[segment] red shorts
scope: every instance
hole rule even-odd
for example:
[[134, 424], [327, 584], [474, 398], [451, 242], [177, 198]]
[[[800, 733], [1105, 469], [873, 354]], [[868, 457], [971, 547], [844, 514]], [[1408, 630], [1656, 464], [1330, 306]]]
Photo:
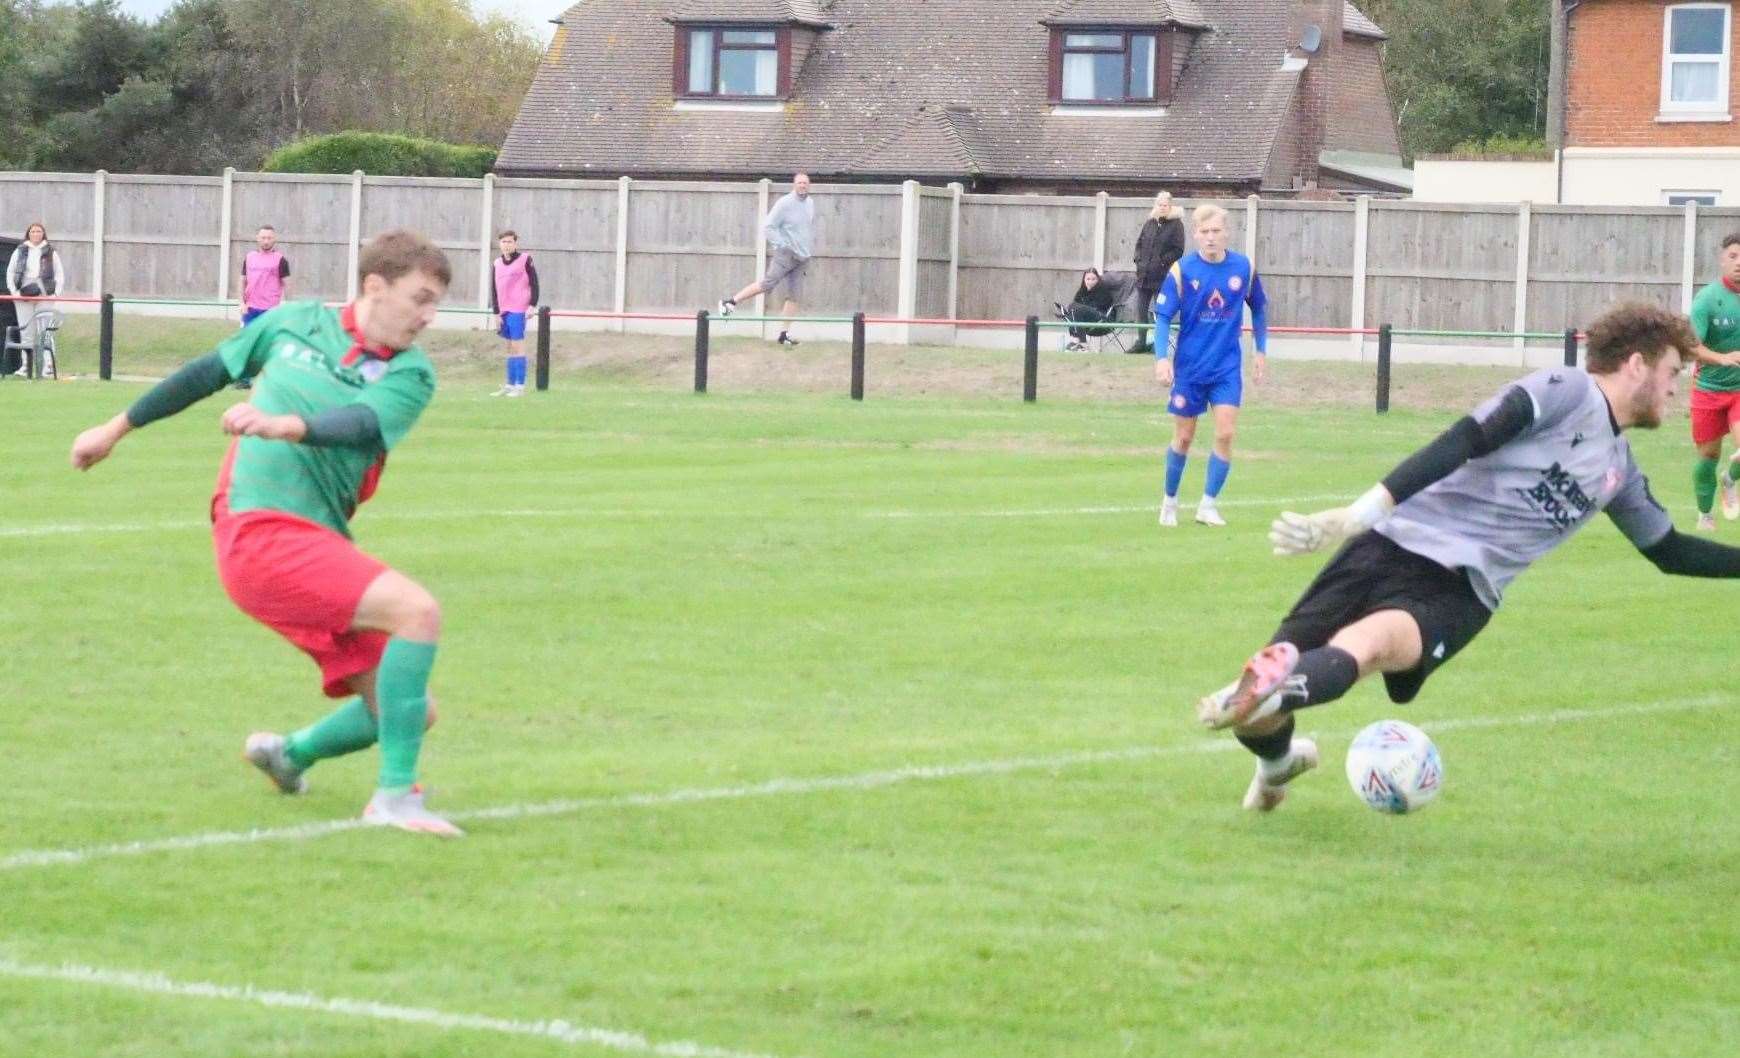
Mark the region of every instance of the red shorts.
[[1727, 435], [1735, 422], [1740, 421], [1740, 391], [1730, 392], [1716, 392], [1699, 389], [1694, 383], [1690, 398], [1690, 414], [1693, 443], [1700, 445], [1715, 441]]
[[324, 526], [284, 512], [262, 510], [231, 514], [220, 497], [213, 505], [213, 534], [219, 576], [229, 596], [242, 611], [269, 627], [310, 656], [321, 669], [325, 695], [336, 698], [352, 694], [349, 679], [377, 667], [389, 636], [385, 632], [352, 630], [352, 622], [363, 592], [388, 566], [358, 549], [352, 541]]

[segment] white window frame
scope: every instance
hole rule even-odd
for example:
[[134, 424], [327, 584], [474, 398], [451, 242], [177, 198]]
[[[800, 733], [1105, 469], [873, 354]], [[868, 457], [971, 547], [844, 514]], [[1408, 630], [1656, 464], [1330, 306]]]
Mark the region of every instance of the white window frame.
[[1700, 208], [1719, 205], [1721, 200], [1721, 192], [1717, 190], [1689, 189], [1664, 189], [1661, 193], [1661, 200], [1664, 205], [1679, 207], [1687, 204], [1683, 202], [1676, 203], [1672, 200], [1676, 197], [1685, 198], [1692, 197], [1709, 198], [1709, 202], [1698, 202]]
[[[1660, 90], [1660, 112], [1662, 116], [1699, 116], [1726, 117], [1729, 113], [1729, 89], [1732, 55], [1732, 3], [1705, 3], [1672, 4], [1664, 9]], [[1676, 54], [1671, 51], [1673, 22], [1675, 11], [1700, 10], [1720, 10], [1723, 14], [1723, 49], [1718, 60], [1718, 96], [1711, 102], [1692, 103], [1671, 100], [1672, 72]], [[1683, 56], [1683, 61], [1709, 62], [1708, 56], [1696, 56]]]

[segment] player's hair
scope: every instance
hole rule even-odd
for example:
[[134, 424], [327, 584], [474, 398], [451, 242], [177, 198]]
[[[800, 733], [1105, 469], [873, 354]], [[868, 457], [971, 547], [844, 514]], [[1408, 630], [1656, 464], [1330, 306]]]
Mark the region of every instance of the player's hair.
[[497, 239], [512, 237], [517, 240], [518, 236], [516, 231], [511, 229], [505, 229], [498, 234]]
[[358, 267], [359, 280], [371, 275], [378, 275], [390, 283], [413, 271], [421, 271], [437, 279], [446, 287], [452, 282], [451, 266], [444, 252], [425, 236], [408, 229], [395, 229], [381, 234], [370, 240], [361, 250]]
[[1723, 238], [1720, 248], [1723, 252], [1731, 246], [1740, 245], [1740, 231], [1730, 233]]
[[1599, 317], [1588, 330], [1586, 364], [1590, 373], [1607, 374], [1616, 371], [1635, 353], [1640, 354], [1646, 364], [1654, 366], [1669, 345], [1677, 350], [1683, 361], [1690, 361], [1699, 343], [1685, 317], [1652, 304], [1634, 301], [1619, 303]]
[[257, 231], [272, 231], [276, 234], [276, 230], [274, 226], [270, 224], [263, 224], [258, 227]]
[[1227, 219], [1228, 213], [1223, 207], [1212, 203], [1206, 203], [1195, 208], [1192, 213], [1193, 228], [1199, 228], [1206, 223], [1212, 220], [1219, 220], [1223, 222]]

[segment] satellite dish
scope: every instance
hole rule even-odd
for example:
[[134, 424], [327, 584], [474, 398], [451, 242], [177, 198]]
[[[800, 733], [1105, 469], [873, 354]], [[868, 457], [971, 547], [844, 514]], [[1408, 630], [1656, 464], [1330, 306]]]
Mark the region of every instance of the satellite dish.
[[1305, 27], [1302, 33], [1299, 47], [1308, 54], [1315, 54], [1322, 45], [1322, 31], [1320, 26], [1316, 24], [1310, 24]]

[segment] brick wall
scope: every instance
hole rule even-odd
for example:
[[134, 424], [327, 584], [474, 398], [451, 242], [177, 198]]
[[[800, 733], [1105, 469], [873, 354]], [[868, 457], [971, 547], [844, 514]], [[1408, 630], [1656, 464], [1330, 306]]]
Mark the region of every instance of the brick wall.
[[1380, 43], [1370, 38], [1348, 35], [1336, 53], [1337, 70], [1326, 138], [1327, 149], [1358, 151], [1400, 156], [1401, 150], [1395, 117], [1389, 98], [1382, 69]]
[[[1660, 91], [1665, 4], [1659, 0], [1591, 0], [1578, 6], [1569, 21], [1566, 108], [1566, 141], [1568, 146], [1607, 147], [1693, 147], [1740, 146], [1740, 122], [1710, 123], [1656, 122], [1661, 105]], [[1740, 40], [1730, 43], [1730, 111], [1740, 102], [1740, 61]], [[1730, 14], [1730, 33], [1738, 37], [1735, 16]]]

